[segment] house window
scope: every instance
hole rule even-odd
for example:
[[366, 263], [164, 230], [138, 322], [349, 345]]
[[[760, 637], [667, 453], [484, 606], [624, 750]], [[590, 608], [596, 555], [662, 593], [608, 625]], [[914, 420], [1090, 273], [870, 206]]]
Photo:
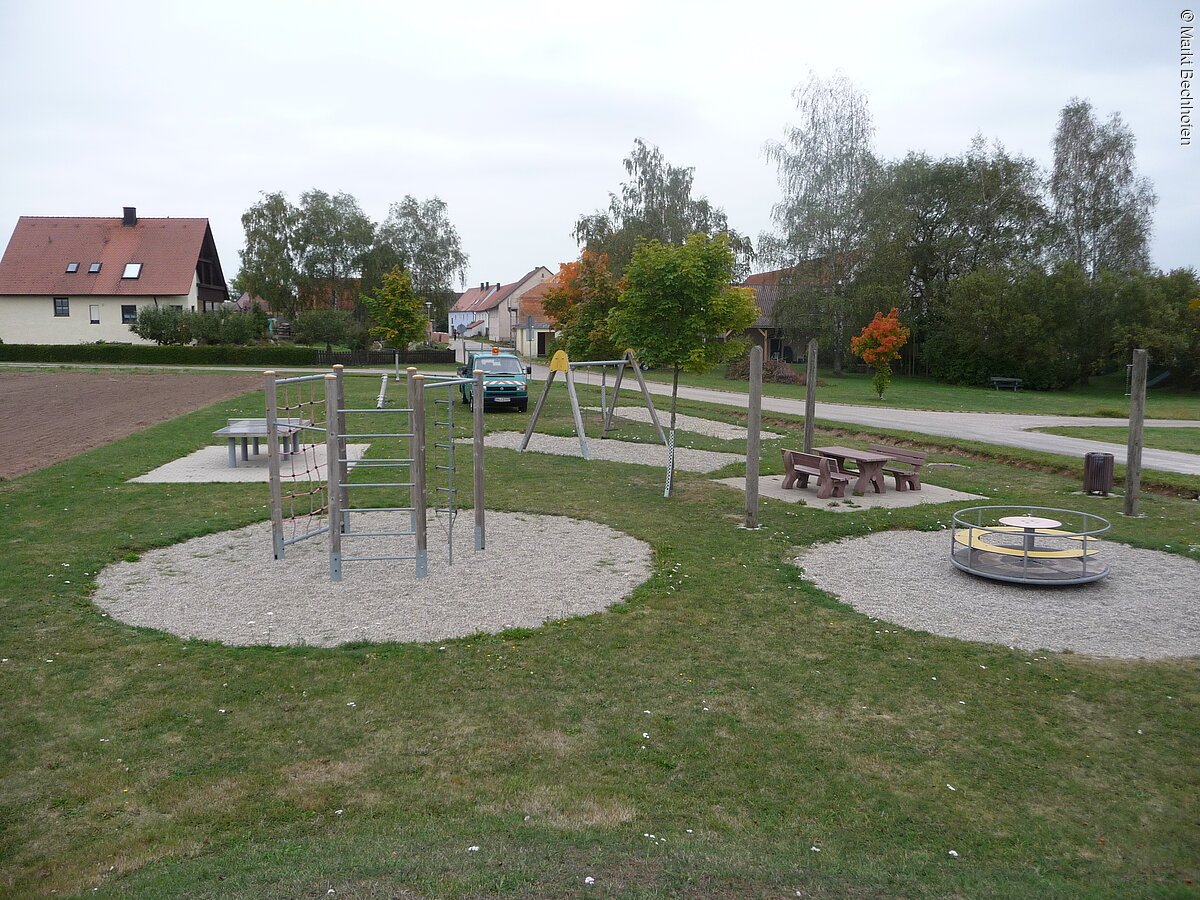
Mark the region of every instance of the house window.
[[90, 274], [95, 274], [101, 272], [102, 262], [93, 262], [89, 265], [88, 272]]
[[96, 304], [89, 305], [89, 315], [90, 323], [96, 325], [100, 324], [100, 306]]
[[70, 273], [72, 274], [77, 273], [80, 265], [78, 262], [69, 262], [66, 267], [66, 273]]
[[121, 319], [123, 324], [132, 324], [136, 323], [137, 317], [137, 309], [136, 305], [121, 305]]
[[53, 299], [54, 317], [69, 317], [69, 299], [64, 297], [57, 297]]
[[142, 263], [129, 263], [125, 265], [122, 277], [124, 279], [135, 279], [139, 278], [142, 267]]

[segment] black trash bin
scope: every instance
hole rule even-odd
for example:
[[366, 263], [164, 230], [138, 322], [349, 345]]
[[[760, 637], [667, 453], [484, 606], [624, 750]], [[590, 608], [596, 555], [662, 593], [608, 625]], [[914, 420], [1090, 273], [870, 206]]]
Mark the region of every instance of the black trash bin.
[[1090, 452], [1085, 454], [1084, 469], [1083, 489], [1086, 494], [1098, 494], [1106, 496], [1111, 493], [1113, 485], [1114, 459], [1113, 454], [1105, 452]]

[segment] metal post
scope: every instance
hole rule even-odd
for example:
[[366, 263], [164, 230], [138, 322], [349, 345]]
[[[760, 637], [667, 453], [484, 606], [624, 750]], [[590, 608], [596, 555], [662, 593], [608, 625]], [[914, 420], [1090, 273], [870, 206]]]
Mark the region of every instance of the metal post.
[[413, 498], [416, 547], [415, 575], [419, 578], [426, 577], [428, 573], [425, 488], [426, 483], [425, 444], [424, 384], [424, 376], [415, 373], [411, 379], [414, 389], [413, 417], [415, 424], [412, 440], [414, 448], [412, 467]]
[[751, 349], [750, 362], [750, 370], [746, 478], [746, 504], [745, 527], [749, 529], [757, 529], [759, 525], [759, 470], [761, 450], [762, 388], [762, 376], [763, 354], [761, 346], [756, 345]]
[[1133, 363], [1126, 467], [1124, 513], [1127, 516], [1137, 516], [1140, 490], [1148, 358], [1147, 349], [1134, 349], [1133, 354]]
[[601, 382], [600, 389], [602, 422], [604, 423], [602, 427], [602, 438], [607, 437], [607, 418], [606, 414], [607, 402], [606, 375], [606, 368], [601, 367]]
[[[408, 451], [407, 455], [410, 460], [415, 460], [416, 455], [415, 442], [416, 429], [414, 412], [415, 408], [415, 390], [413, 378], [417, 373], [416, 367], [406, 367], [406, 380], [408, 416], [408, 426], [407, 430], [410, 436], [408, 440]], [[416, 504], [410, 500], [411, 510], [410, 515], [410, 531], [416, 532], [416, 514], [415, 510]], [[410, 476], [414, 465], [410, 462]], [[410, 477], [410, 481], [416, 480]]]
[[329, 546], [329, 566], [330, 580], [336, 582], [342, 579], [342, 556], [341, 545], [342, 531], [338, 524], [341, 518], [341, 486], [344, 482], [339, 456], [339, 440], [337, 406], [338, 378], [336, 374], [325, 375], [326, 423], [326, 444], [327, 462], [326, 466]]
[[270, 492], [273, 554], [275, 560], [284, 559], [285, 550], [282, 517], [282, 495], [280, 477], [280, 449], [278, 429], [278, 409], [276, 375], [274, 371], [264, 372], [268, 442], [268, 460]]
[[818, 377], [817, 373], [818, 341], [814, 338], [808, 342], [806, 354], [806, 389], [803, 445], [805, 453], [812, 454], [813, 444], [816, 392]]
[[[484, 374], [482, 370], [475, 370], [472, 396], [473, 400], [473, 474], [474, 542], [476, 552], [486, 549], [484, 492]], [[545, 399], [544, 392], [534, 415], [534, 423]], [[551, 372], [547, 384], [547, 391], [555, 373]], [[524, 440], [527, 444], [529, 436], [528, 431]]]
[[397, 350], [394, 355], [395, 375], [395, 381], [398, 382], [400, 381], [400, 352]]
[[611, 424], [617, 404], [626, 362], [622, 361], [617, 364], [617, 373], [612, 393], [612, 397], [611, 406], [604, 410], [604, 422], [603, 435], [606, 437], [611, 428]]
[[625, 354], [634, 372], [650, 415], [660, 441], [665, 445], [667, 440], [659, 420], [639, 364], [635, 355], [631, 350]]
[[[343, 411], [346, 407], [345, 398], [344, 365], [333, 365], [334, 373], [337, 379], [336, 390], [337, 398], [335, 407], [331, 410], [327, 408], [326, 419], [336, 415], [338, 440], [338, 460], [348, 459], [346, 437], [346, 417]], [[350, 507], [348, 481], [348, 464], [339, 462], [339, 467], [344, 476], [338, 479], [343, 485], [340, 490], [341, 527], [343, 532], [350, 532]], [[335, 524], [332, 518], [330, 522], [331, 527]]]

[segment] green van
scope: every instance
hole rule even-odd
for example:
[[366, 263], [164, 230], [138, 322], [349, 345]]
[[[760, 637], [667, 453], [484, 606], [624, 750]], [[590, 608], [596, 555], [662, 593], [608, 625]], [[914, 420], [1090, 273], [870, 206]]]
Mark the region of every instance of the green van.
[[[520, 358], [512, 352], [496, 352], [472, 352], [468, 355], [466, 365], [459, 370], [460, 376], [470, 378], [477, 368], [484, 373], [484, 409], [507, 407], [527, 411], [528, 400], [527, 379], [531, 372], [531, 367], [524, 366]], [[461, 384], [460, 389], [463, 404], [472, 403], [473, 384]]]

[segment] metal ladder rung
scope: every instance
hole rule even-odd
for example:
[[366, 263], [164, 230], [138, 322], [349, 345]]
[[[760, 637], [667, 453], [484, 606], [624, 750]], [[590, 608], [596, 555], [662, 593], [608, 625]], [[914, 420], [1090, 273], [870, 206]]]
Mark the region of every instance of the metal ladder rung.
[[387, 438], [408, 439], [415, 436], [411, 433], [349, 433], [339, 436], [345, 439], [364, 438]]
[[348, 557], [342, 556], [340, 562], [377, 561], [414, 561], [418, 558], [414, 556], [375, 556], [353, 557]]
[[406, 482], [404, 483], [339, 483], [340, 487], [346, 489], [364, 487], [376, 488], [381, 487], [414, 487], [414, 482]]
[[354, 531], [342, 532], [342, 537], [383, 537], [406, 536], [415, 536], [415, 531], [386, 531], [370, 532]]
[[414, 512], [414, 507], [350, 507], [342, 510], [343, 513], [357, 513], [380, 512]]
[[356, 465], [385, 464], [393, 465], [410, 464], [414, 461], [410, 458], [370, 458], [348, 459], [339, 458], [338, 461], [342, 463], [352, 463]]
[[401, 412], [412, 412], [412, 408], [404, 408], [390, 407], [384, 409], [378, 408], [360, 409], [338, 409], [337, 413], [375, 413], [380, 411]]

